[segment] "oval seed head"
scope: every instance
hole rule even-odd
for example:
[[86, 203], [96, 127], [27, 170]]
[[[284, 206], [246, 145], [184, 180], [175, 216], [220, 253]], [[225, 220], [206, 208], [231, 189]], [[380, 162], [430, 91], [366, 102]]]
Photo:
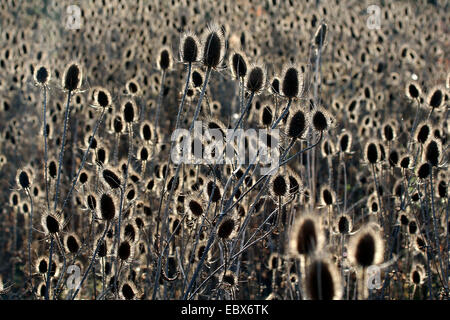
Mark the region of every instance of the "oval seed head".
[[292, 255], [296, 257], [304, 255], [309, 256], [321, 249], [323, 242], [323, 237], [320, 225], [318, 221], [312, 215], [308, 214], [298, 218], [294, 226], [290, 239], [290, 250]]
[[107, 221], [110, 221], [115, 218], [116, 214], [116, 208], [117, 208], [115, 199], [109, 194], [105, 193], [103, 193], [100, 197], [100, 207], [99, 207], [101, 218]]
[[346, 153], [350, 152], [351, 148], [352, 140], [352, 135], [348, 132], [342, 132], [338, 139], [339, 143], [339, 150], [344, 153]]
[[204, 38], [202, 42], [202, 61], [205, 66], [209, 68], [216, 68], [223, 59], [225, 52], [225, 43], [223, 34], [219, 27], [215, 25], [208, 26], [208, 31]]
[[236, 222], [233, 218], [229, 217], [225, 217], [221, 223], [220, 224], [217, 230], [217, 236], [221, 239], [226, 240], [232, 238], [234, 235], [236, 227]]
[[211, 180], [207, 183], [206, 188], [206, 193], [208, 201], [211, 197], [211, 201], [214, 202], [218, 202], [221, 198], [221, 193], [220, 186], [212, 180]]
[[135, 118], [137, 114], [137, 108], [135, 102], [132, 100], [127, 100], [122, 106], [122, 111], [123, 117], [126, 123], [130, 123], [134, 122]]
[[272, 94], [280, 95], [280, 79], [278, 77], [274, 77], [271, 82], [270, 91], [271, 89]]
[[429, 162], [432, 166], [436, 167], [439, 165], [439, 161], [441, 157], [442, 152], [442, 148], [439, 140], [435, 139], [431, 139], [427, 144], [425, 148], [424, 156], [425, 160]]
[[333, 190], [326, 186], [325, 186], [321, 188], [320, 196], [321, 204], [326, 206], [330, 206], [334, 204], [335, 204], [335, 195]]
[[171, 68], [172, 62], [171, 54], [168, 48], [167, 47], [163, 47], [160, 51], [159, 54], [159, 58], [157, 62], [158, 64], [158, 69], [165, 71]]
[[56, 214], [46, 213], [42, 215], [41, 224], [47, 235], [48, 234], [54, 234], [58, 233], [61, 229], [62, 223], [61, 218], [60, 216]]
[[401, 168], [404, 169], [409, 169], [411, 164], [411, 156], [407, 154], [405, 155], [403, 155], [399, 163]]
[[410, 281], [415, 285], [419, 285], [423, 284], [424, 280], [424, 273], [423, 268], [418, 265], [414, 265], [411, 271], [410, 276]]
[[153, 134], [153, 128], [151, 123], [147, 121], [145, 121], [141, 124], [140, 133], [141, 139], [145, 141], [145, 142], [149, 142], [152, 140]]
[[273, 176], [271, 183], [271, 191], [273, 195], [277, 197], [281, 197], [287, 195], [287, 194], [289, 187], [289, 183], [285, 176], [281, 174], [278, 174]]
[[221, 276], [220, 281], [220, 282], [224, 288], [230, 289], [232, 288], [236, 288], [238, 284], [238, 280], [235, 274], [235, 273], [230, 270], [228, 270]]
[[308, 299], [313, 300], [339, 300], [342, 294], [341, 281], [338, 271], [332, 262], [324, 258], [317, 258], [309, 264], [304, 282], [305, 289]]
[[16, 178], [16, 182], [19, 187], [24, 190], [26, 190], [30, 188], [31, 187], [32, 179], [31, 172], [30, 174], [29, 169], [19, 169], [17, 172]]
[[191, 217], [196, 218], [200, 217], [203, 213], [203, 207], [202, 202], [194, 198], [189, 198], [187, 202], [187, 207], [191, 216]]
[[261, 116], [261, 121], [262, 125], [268, 127], [272, 124], [273, 118], [273, 111], [271, 106], [266, 106], [262, 109]]
[[394, 125], [391, 123], [386, 123], [382, 128], [382, 134], [383, 140], [390, 142], [394, 140], [396, 136], [395, 125]]
[[436, 191], [437, 195], [441, 198], [447, 198], [448, 194], [447, 187], [447, 182], [446, 180], [442, 178], [441, 181], [440, 179], [436, 185]]
[[107, 90], [103, 88], [99, 88], [95, 91], [94, 98], [95, 104], [103, 108], [110, 106], [111, 102], [111, 96], [108, 90]]
[[349, 258], [352, 264], [365, 268], [366, 268], [372, 265], [380, 264], [383, 259], [384, 249], [384, 245], [380, 233], [373, 230], [373, 228], [369, 226], [366, 226], [359, 231], [350, 241], [349, 246]]
[[349, 234], [352, 230], [352, 222], [351, 217], [346, 214], [341, 214], [336, 221], [336, 228], [340, 234]]
[[66, 68], [64, 72], [64, 74], [62, 78], [62, 86], [65, 90], [70, 91], [76, 91], [80, 89], [82, 82], [82, 70], [79, 64], [75, 63], [70, 63]]
[[430, 91], [430, 92], [428, 96], [427, 102], [429, 106], [433, 109], [435, 109], [441, 107], [444, 101], [444, 95], [445, 97], [444, 90], [439, 86], [434, 88]]
[[420, 85], [414, 82], [409, 82], [406, 86], [405, 90], [406, 92], [407, 97], [410, 99], [417, 99], [420, 97], [421, 93], [421, 90]]
[[299, 107], [296, 107], [290, 112], [287, 123], [287, 135], [292, 138], [302, 138], [302, 137], [305, 132], [308, 125], [308, 118], [306, 113], [303, 109]]
[[121, 184], [121, 181], [118, 174], [117, 174], [115, 170], [106, 168], [105, 168], [102, 170], [101, 177], [104, 183], [106, 183], [111, 189], [115, 189], [120, 188]]
[[43, 86], [48, 84], [50, 80], [51, 76], [50, 70], [46, 67], [46, 66], [40, 65], [35, 68], [33, 77], [34, 77], [35, 82], [39, 85]]
[[303, 87], [303, 76], [300, 72], [298, 68], [292, 65], [288, 65], [285, 69], [283, 73], [282, 80], [282, 87], [281, 87], [283, 95], [288, 98], [291, 99], [298, 97], [302, 93]]
[[378, 143], [377, 143], [374, 141], [369, 141], [366, 145], [364, 154], [366, 161], [367, 161], [371, 164], [375, 164], [379, 161], [380, 157], [380, 152]]
[[185, 63], [193, 63], [197, 61], [198, 57], [199, 45], [199, 41], [197, 37], [194, 33], [190, 32], [186, 32], [183, 36], [181, 40], [180, 51], [181, 60]]
[[264, 67], [260, 65], [253, 65], [247, 75], [245, 79], [245, 86], [248, 91], [252, 93], [257, 94], [261, 93], [264, 89], [265, 87], [266, 77], [266, 73]]
[[202, 72], [199, 70], [194, 70], [192, 73], [192, 83], [194, 87], [195, 88], [199, 88], [202, 86], [203, 82], [203, 77], [204, 79]]
[[326, 131], [331, 125], [332, 120], [330, 115], [321, 107], [317, 107], [319, 108], [316, 108], [312, 111], [311, 122], [315, 130], [321, 132]]
[[432, 127], [428, 122], [426, 122], [419, 125], [416, 131], [415, 138], [420, 144], [424, 144], [428, 139], [431, 135]]
[[133, 253], [133, 249], [134, 249], [131, 242], [128, 239], [121, 242], [118, 249], [118, 257], [123, 261], [125, 261], [131, 258]]
[[241, 52], [235, 52], [230, 58], [230, 63], [232, 71], [233, 77], [237, 79], [243, 78], [246, 76], [247, 72], [247, 60], [245, 54]]
[[48, 272], [48, 261], [47, 257], [43, 256], [42, 256], [37, 259], [36, 267], [36, 271], [41, 274], [44, 275]]
[[416, 175], [421, 179], [426, 179], [431, 173], [432, 167], [430, 163], [428, 162], [423, 162], [417, 166]]
[[69, 252], [74, 254], [77, 253], [80, 247], [80, 243], [79, 239], [75, 234], [71, 233], [70, 234], [66, 234], [64, 241], [66, 248]]
[[120, 293], [121, 297], [125, 300], [131, 300], [135, 299], [137, 294], [137, 290], [135, 286], [131, 281], [128, 281], [123, 283], [120, 289]]

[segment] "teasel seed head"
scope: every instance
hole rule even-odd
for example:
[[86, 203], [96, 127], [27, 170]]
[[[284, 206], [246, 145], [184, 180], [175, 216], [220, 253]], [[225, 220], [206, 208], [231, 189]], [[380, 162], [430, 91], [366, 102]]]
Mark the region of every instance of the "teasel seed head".
[[200, 45], [199, 41], [196, 35], [192, 32], [187, 31], [189, 32], [184, 33], [181, 39], [180, 46], [180, 54], [181, 60], [185, 63], [193, 63], [198, 61], [198, 56]]
[[304, 283], [305, 291], [308, 299], [313, 300], [337, 300], [341, 299], [342, 293], [341, 282], [340, 275], [336, 267], [328, 258], [318, 257], [311, 261], [307, 268], [307, 272], [305, 276]]
[[208, 26], [208, 31], [205, 35], [202, 42], [202, 50], [201, 48], [202, 61], [204, 65], [209, 68], [217, 68], [222, 61], [225, 54], [225, 42], [223, 32], [217, 25], [213, 24], [213, 25]]
[[295, 257], [304, 256], [310, 256], [314, 253], [322, 248], [324, 240], [322, 232], [322, 228], [320, 223], [317, 218], [310, 214], [306, 214], [299, 217], [297, 219], [290, 237], [290, 250], [291, 254]]
[[384, 250], [384, 246], [383, 241], [381, 235], [379, 231], [375, 231], [373, 226], [369, 225], [364, 227], [355, 235], [350, 239], [349, 248], [349, 258], [350, 262], [356, 266], [366, 268], [372, 265], [380, 264], [383, 260]]
[[79, 90], [81, 86], [82, 82], [82, 79], [83, 75], [81, 67], [78, 63], [72, 62], [66, 68], [63, 75], [62, 80], [62, 87], [67, 91], [75, 92]]

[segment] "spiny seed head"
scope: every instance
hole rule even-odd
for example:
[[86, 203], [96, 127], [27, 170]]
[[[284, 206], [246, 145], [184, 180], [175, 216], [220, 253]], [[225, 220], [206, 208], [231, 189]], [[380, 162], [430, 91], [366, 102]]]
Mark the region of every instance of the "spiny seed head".
[[330, 127], [331, 123], [331, 117], [323, 108], [319, 107], [317, 108], [316, 108], [312, 111], [311, 122], [315, 130], [321, 132], [325, 131]]
[[420, 124], [417, 128], [415, 136], [416, 140], [421, 144], [424, 144], [428, 139], [431, 136], [432, 126], [427, 122]]
[[316, 258], [309, 264], [304, 282], [305, 291], [309, 300], [336, 300], [340, 299], [342, 294], [341, 281], [339, 274], [334, 264], [326, 258]]
[[116, 204], [116, 200], [110, 194], [106, 193], [102, 193], [100, 197], [100, 206], [99, 208], [102, 219], [109, 221], [110, 221], [115, 218], [116, 214], [116, 208], [117, 208]]
[[23, 169], [19, 169], [17, 172], [16, 179], [17, 184], [21, 189], [26, 190], [30, 188], [31, 186], [32, 180], [32, 176], [29, 169], [27, 168]]
[[357, 235], [353, 236], [350, 241], [349, 248], [349, 258], [352, 264], [365, 268], [373, 265], [382, 263], [384, 251], [384, 245], [380, 233], [374, 230], [374, 227], [370, 226], [365, 226], [359, 231]]
[[221, 277], [220, 282], [224, 287], [229, 288], [234, 288], [237, 286], [238, 282], [236, 275], [231, 270], [227, 270]]
[[302, 138], [303, 134], [304, 134], [309, 123], [308, 115], [307, 114], [302, 108], [298, 106], [299, 107], [294, 107], [291, 111], [288, 118], [287, 125], [287, 135], [292, 138]]
[[191, 212], [192, 217], [196, 218], [200, 217], [203, 213], [203, 207], [202, 202], [196, 199], [192, 198], [190, 199], [188, 199], [188, 203], [187, 203], [189, 210], [190, 214]]
[[271, 186], [271, 190], [272, 194], [276, 197], [281, 197], [287, 195], [289, 187], [289, 182], [284, 175], [280, 174], [276, 174], [272, 179]]
[[87, 207], [92, 211], [95, 211], [97, 207], [97, 195], [93, 193], [91, 193], [87, 195], [85, 199]]
[[202, 42], [202, 61], [205, 66], [209, 68], [216, 68], [223, 59], [225, 52], [225, 42], [223, 33], [221, 29], [216, 25], [211, 25], [208, 27], [208, 31], [205, 35]]
[[58, 214], [46, 213], [42, 215], [41, 224], [47, 234], [55, 234], [62, 230], [61, 229], [62, 223], [61, 218]]
[[73, 92], [79, 90], [81, 86], [82, 82], [82, 76], [83, 78], [82, 70], [80, 65], [74, 62], [68, 65], [65, 70], [62, 79], [62, 86], [66, 91], [70, 91]]
[[185, 32], [181, 40], [180, 51], [181, 60], [185, 63], [193, 63], [197, 61], [198, 57], [199, 48], [200, 46], [199, 41], [197, 37], [194, 33], [190, 32]]
[[206, 194], [208, 201], [211, 197], [211, 201], [215, 203], [216, 202], [218, 202], [221, 198], [221, 189], [219, 185], [212, 180], [210, 180], [206, 185]]
[[313, 216], [308, 214], [298, 218], [293, 228], [293, 231], [290, 238], [290, 250], [292, 255], [297, 257], [303, 255], [309, 256], [321, 249], [323, 242], [323, 237], [319, 221]]
[[432, 89], [429, 94], [428, 97], [427, 101], [429, 106], [433, 109], [440, 108], [444, 101], [444, 96], [445, 96], [443, 88], [442, 88], [439, 86]]
[[194, 70], [192, 73], [192, 83], [194, 87], [195, 88], [199, 88], [202, 86], [204, 77], [202, 72], [199, 70]]
[[158, 69], [165, 71], [171, 68], [172, 63], [172, 59], [170, 51], [170, 49], [166, 47], [162, 47], [159, 52], [158, 64]]
[[245, 86], [248, 91], [255, 94], [259, 94], [264, 90], [266, 81], [266, 73], [265, 68], [261, 65], [252, 65], [245, 79]]
[[217, 230], [217, 236], [221, 239], [226, 240], [232, 238], [234, 235], [236, 226], [236, 222], [233, 218], [229, 217], [225, 217], [220, 224]]
[[261, 114], [261, 121], [262, 125], [268, 127], [272, 124], [273, 118], [273, 112], [272, 107], [268, 105], [263, 108]]
[[293, 194], [301, 191], [303, 188], [302, 182], [299, 175], [294, 171], [294, 170], [290, 169], [288, 171], [288, 175], [289, 193]]
[[421, 89], [419, 84], [414, 82], [409, 82], [406, 86], [405, 90], [406, 94], [409, 99], [417, 99], [420, 97], [421, 93]]
[[440, 141], [436, 139], [431, 139], [427, 144], [425, 147], [425, 151], [424, 156], [425, 160], [429, 162], [432, 166], [437, 167], [439, 164], [442, 152], [442, 149]]
[[137, 114], [137, 108], [135, 102], [132, 100], [127, 100], [122, 106], [122, 111], [123, 117], [126, 123], [130, 123], [134, 122]]
[[94, 98], [95, 104], [103, 108], [110, 106], [111, 102], [112, 102], [110, 93], [109, 92], [109, 91], [103, 88], [99, 88], [95, 91], [94, 96]]
[[135, 299], [137, 294], [137, 290], [135, 286], [131, 281], [126, 281], [128, 282], [123, 283], [120, 290], [120, 294], [124, 300], [131, 300]]
[[298, 97], [302, 93], [303, 87], [303, 75], [295, 65], [289, 65], [285, 67], [282, 78], [282, 84], [281, 89], [283, 94], [286, 98], [293, 99]]
[[34, 70], [34, 80], [36, 83], [37, 84], [43, 86], [48, 84], [50, 80], [51, 76], [50, 70], [45, 66], [41, 65], [38, 65]]
[[235, 52], [230, 58], [230, 63], [233, 75], [234, 78], [239, 79], [243, 78], [246, 76], [247, 72], [247, 64], [248, 66], [246, 55], [242, 52]]
[[118, 174], [117, 173], [114, 169], [105, 168], [103, 169], [102, 170], [101, 177], [104, 183], [106, 183], [111, 189], [115, 189], [120, 188], [121, 184], [121, 181]]
[[379, 145], [376, 141], [372, 140], [366, 143], [364, 155], [367, 162], [369, 162], [371, 164], [376, 164], [380, 159], [380, 154]]
[[322, 205], [329, 206], [333, 205], [335, 202], [335, 195], [333, 190], [326, 186], [325, 186], [321, 188], [320, 197], [321, 195], [321, 201]]
[[336, 228], [340, 234], [347, 234], [351, 232], [352, 230], [352, 221], [351, 217], [346, 214], [341, 214], [336, 221]]
[[66, 234], [65, 238], [64, 243], [66, 247], [69, 252], [74, 254], [77, 253], [80, 247], [80, 242], [78, 238], [75, 234], [71, 233], [70, 234]]
[[350, 152], [352, 141], [352, 136], [350, 132], [347, 132], [345, 131], [341, 133], [338, 139], [339, 143], [339, 150], [342, 152], [346, 153]]
[[427, 179], [431, 173], [432, 167], [430, 163], [428, 162], [422, 162], [422, 163], [418, 165], [416, 171], [416, 175], [421, 179]]

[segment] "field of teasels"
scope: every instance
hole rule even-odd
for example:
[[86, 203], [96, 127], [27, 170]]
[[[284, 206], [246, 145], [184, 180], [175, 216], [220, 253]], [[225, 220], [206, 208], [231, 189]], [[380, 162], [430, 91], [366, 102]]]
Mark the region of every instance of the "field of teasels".
[[[386, 299], [445, 300], [449, 298], [449, 249], [448, 156], [450, 75], [449, 66], [449, 9], [447, 1], [383, 1], [368, 11], [374, 1], [318, 1], [296, 0], [220, 1], [192, 0], [150, 1], [35, 1], [3, 0], [0, 5], [0, 283], [0, 299], [296, 299]], [[264, 176], [260, 153], [243, 163], [237, 161], [238, 140], [224, 138], [222, 147], [215, 148], [216, 138], [206, 135], [189, 140], [182, 136], [170, 141], [175, 128], [193, 133], [194, 121], [200, 121], [204, 129], [265, 129], [265, 137], [279, 136], [265, 147], [279, 155], [272, 173]], [[175, 163], [169, 156], [199, 146], [203, 154], [196, 153], [194, 161]], [[236, 152], [224, 162], [218, 161], [226, 145]], [[241, 141], [248, 149], [256, 142], [248, 137]], [[202, 161], [214, 155], [217, 162]]]

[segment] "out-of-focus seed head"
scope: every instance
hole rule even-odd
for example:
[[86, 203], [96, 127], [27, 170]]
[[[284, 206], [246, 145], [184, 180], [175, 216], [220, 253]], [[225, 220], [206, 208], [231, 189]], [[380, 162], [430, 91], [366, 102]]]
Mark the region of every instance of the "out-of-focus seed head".
[[379, 145], [376, 141], [372, 140], [366, 143], [364, 154], [365, 158], [365, 160], [371, 164], [375, 164], [381, 159], [380, 155], [381, 155], [379, 147]]
[[73, 62], [68, 65], [65, 70], [62, 79], [62, 86], [65, 90], [73, 92], [77, 91], [81, 88], [82, 80], [83, 75], [81, 67], [78, 63]]
[[164, 47], [160, 49], [158, 57], [159, 57], [157, 62], [158, 64], [158, 69], [163, 70], [161, 71], [166, 71], [171, 68], [172, 64], [172, 56], [169, 48], [165, 47]]
[[366, 268], [372, 265], [380, 264], [383, 260], [384, 250], [384, 246], [383, 241], [381, 235], [378, 231], [375, 231], [373, 227], [369, 225], [364, 227], [355, 235], [351, 239], [349, 245], [349, 259], [354, 265]]
[[248, 66], [246, 55], [242, 52], [236, 52], [231, 55], [229, 64], [230, 64], [233, 75], [234, 78], [238, 79], [242, 79], [246, 76], [247, 72], [247, 64]]
[[293, 230], [290, 237], [290, 251], [292, 255], [296, 257], [305, 255], [308, 256], [321, 249], [323, 244], [323, 237], [321, 225], [319, 221], [312, 215], [306, 214], [298, 218], [292, 230]]
[[315, 259], [309, 264], [304, 281], [304, 287], [308, 299], [313, 300], [339, 300], [342, 295], [342, 286], [340, 277], [336, 267], [329, 259], [320, 257]]
[[441, 107], [444, 101], [445, 92], [443, 88], [439, 86], [437, 86], [432, 89], [429, 94], [427, 100], [428, 105], [433, 109], [436, 109]]
[[48, 85], [49, 82], [51, 78], [51, 73], [47, 66], [39, 65], [34, 69], [34, 75], [33, 73], [34, 80], [38, 85], [43, 86]]

